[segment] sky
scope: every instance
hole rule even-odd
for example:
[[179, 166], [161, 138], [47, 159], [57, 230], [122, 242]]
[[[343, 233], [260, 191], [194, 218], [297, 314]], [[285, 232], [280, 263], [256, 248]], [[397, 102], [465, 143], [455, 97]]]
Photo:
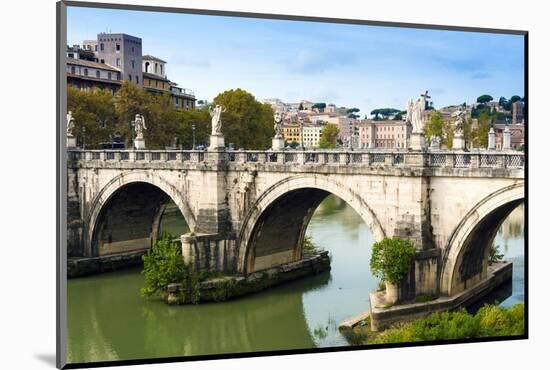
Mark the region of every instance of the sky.
[[158, 57], [168, 62], [166, 69], [168, 78], [180, 86], [194, 90], [197, 99], [212, 101], [217, 94], [226, 90], [240, 88], [248, 91], [261, 101], [267, 98], [278, 98], [287, 103], [306, 100], [359, 108], [361, 116], [375, 109], [388, 107], [404, 109], [407, 101], [428, 90], [435, 108], [456, 104], [473, 103], [479, 95], [489, 94], [497, 100], [501, 96], [524, 95], [524, 36], [512, 35], [325, 23], [136, 11], [69, 7], [67, 13], [67, 45], [82, 44], [83, 40], [96, 39], [99, 32], [125, 33], [142, 38], [142, 53]]

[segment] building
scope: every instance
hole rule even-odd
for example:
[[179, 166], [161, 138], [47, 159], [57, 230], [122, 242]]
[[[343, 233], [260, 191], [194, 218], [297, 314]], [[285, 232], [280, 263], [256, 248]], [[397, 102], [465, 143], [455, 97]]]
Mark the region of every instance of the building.
[[360, 120], [358, 124], [359, 130], [359, 146], [361, 149], [378, 148], [407, 148], [407, 139], [410, 133], [407, 124], [401, 120], [388, 120], [384, 121], [366, 120]]
[[170, 81], [167, 76], [166, 67], [167, 62], [159, 58], [149, 55], [142, 56], [142, 42], [140, 38], [121, 33], [101, 33], [97, 35], [97, 40], [84, 40], [82, 49], [77, 45], [67, 46], [67, 80], [70, 85], [86, 90], [94, 87], [107, 88], [113, 93], [117, 91], [123, 80], [131, 81], [142, 87], [148, 92], [153, 94], [162, 93], [170, 94], [175, 105], [176, 109], [195, 109], [195, 96], [192, 90], [178, 87], [177, 83]]
[[142, 59], [143, 86], [145, 90], [154, 94], [166, 92], [170, 93], [170, 82], [166, 76], [166, 62], [160, 59], [150, 55], [144, 55]]
[[109, 90], [113, 94], [121, 87], [121, 78], [120, 73], [117, 69], [107, 65], [83, 59], [67, 58], [66, 71], [68, 84], [79, 89], [87, 91], [94, 87]]
[[196, 99], [193, 91], [189, 89], [183, 88], [178, 87], [176, 83], [170, 81], [170, 93], [172, 97], [175, 104], [177, 110], [194, 110], [196, 106]]
[[100, 33], [97, 37], [97, 50], [96, 55], [98, 59], [99, 63], [108, 65], [116, 68], [120, 71], [122, 79], [130, 81], [142, 86], [143, 82], [142, 73], [142, 39], [122, 33]]
[[302, 130], [302, 141], [305, 148], [315, 148], [319, 147], [319, 141], [321, 137], [321, 134], [325, 126], [318, 124], [304, 124]]
[[520, 101], [517, 101], [512, 104], [512, 124], [519, 124], [524, 123], [524, 103]]
[[300, 144], [301, 144], [301, 132], [300, 125], [296, 123], [291, 123], [289, 124], [284, 124], [282, 125], [283, 135], [284, 140], [286, 144], [290, 144], [293, 142]]
[[[510, 131], [511, 141], [511, 148], [516, 149], [525, 143], [524, 138], [524, 130], [525, 126], [520, 124], [514, 125], [507, 125]], [[497, 150], [501, 150], [503, 146], [503, 138], [504, 130], [507, 126], [504, 124], [495, 124], [494, 126], [496, 147]]]

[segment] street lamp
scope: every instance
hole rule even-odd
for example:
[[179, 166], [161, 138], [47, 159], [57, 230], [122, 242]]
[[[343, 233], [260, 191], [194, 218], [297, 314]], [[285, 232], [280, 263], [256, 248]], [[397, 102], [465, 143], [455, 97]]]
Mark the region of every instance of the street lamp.
[[192, 149], [195, 150], [195, 124], [193, 124], [191, 125], [192, 129], [192, 138], [193, 142], [192, 145]]

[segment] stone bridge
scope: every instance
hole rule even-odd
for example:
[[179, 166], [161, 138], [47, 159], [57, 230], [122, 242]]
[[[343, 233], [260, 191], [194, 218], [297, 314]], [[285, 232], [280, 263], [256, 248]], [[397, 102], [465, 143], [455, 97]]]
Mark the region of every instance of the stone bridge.
[[302, 242], [309, 221], [318, 204], [331, 193], [349, 204], [362, 218], [377, 240], [395, 235], [412, 240], [418, 251], [411, 277], [405, 283], [412, 297], [422, 294], [453, 296], [486, 278], [489, 246], [502, 222], [512, 210], [525, 200], [523, 153], [490, 151], [468, 152], [436, 151], [417, 152], [405, 151], [226, 151], [222, 149], [214, 151], [140, 150], [68, 151], [68, 248], [70, 256], [105, 256], [147, 250], [158, 236], [159, 225], [165, 206], [170, 199], [177, 205], [192, 232], [181, 237], [184, 257], [194, 268], [246, 274], [300, 259]]

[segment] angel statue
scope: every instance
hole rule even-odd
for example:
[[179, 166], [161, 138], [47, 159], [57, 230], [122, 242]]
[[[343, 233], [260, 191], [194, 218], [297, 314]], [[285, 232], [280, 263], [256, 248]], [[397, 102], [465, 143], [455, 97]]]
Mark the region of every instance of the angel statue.
[[221, 117], [221, 113], [225, 112], [225, 111], [220, 104], [217, 104], [214, 109], [209, 108], [209, 111], [212, 118], [212, 131], [211, 135], [221, 135], [221, 128], [222, 124]]
[[463, 136], [463, 129], [466, 122], [466, 112], [464, 109], [460, 109], [454, 112], [453, 112], [452, 116], [456, 118], [454, 125], [455, 136]]
[[277, 111], [274, 115], [274, 125], [275, 137], [277, 138], [281, 138], [282, 136], [282, 129], [283, 115], [280, 113], [282, 112]]
[[[424, 92], [426, 93], [419, 95], [421, 96], [417, 100], [413, 105], [409, 105], [411, 112], [410, 114], [412, 127], [412, 133], [422, 133], [424, 125], [424, 113], [426, 109], [427, 101], [430, 97], [428, 95], [428, 91]], [[407, 112], [407, 116], [409, 116], [409, 112]]]
[[134, 123], [135, 135], [135, 139], [138, 140], [143, 140], [143, 136], [144, 130], [148, 130], [145, 124], [145, 120], [143, 115], [139, 114], [136, 114], [135, 117]]
[[68, 137], [72, 137], [73, 135], [74, 123], [74, 119], [71, 111], [68, 111], [66, 118], [67, 119], [66, 126], [66, 133]]

